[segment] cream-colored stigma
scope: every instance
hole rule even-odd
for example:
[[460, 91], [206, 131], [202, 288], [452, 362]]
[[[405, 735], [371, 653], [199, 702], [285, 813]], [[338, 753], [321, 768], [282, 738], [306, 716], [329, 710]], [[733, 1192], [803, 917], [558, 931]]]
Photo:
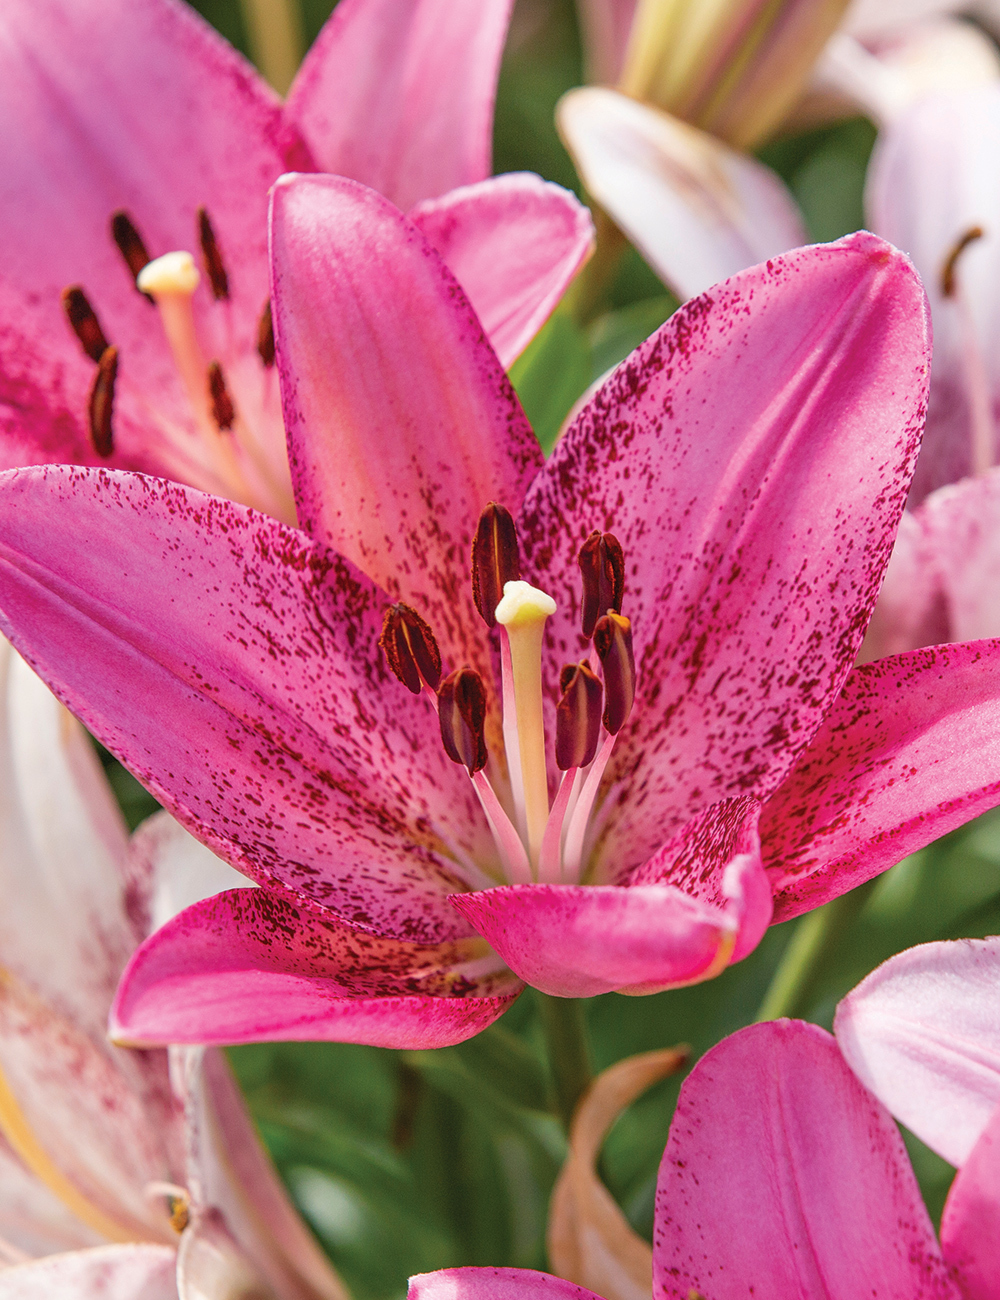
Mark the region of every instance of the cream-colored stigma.
[[190, 252], [180, 250], [165, 254], [149, 262], [137, 275], [136, 284], [140, 291], [151, 294], [154, 298], [168, 294], [193, 295], [200, 282], [200, 273]]
[[546, 593], [521, 579], [504, 583], [504, 594], [496, 608], [495, 615], [497, 622], [507, 627], [509, 631], [515, 628], [544, 623], [545, 619], [556, 612], [556, 602]]

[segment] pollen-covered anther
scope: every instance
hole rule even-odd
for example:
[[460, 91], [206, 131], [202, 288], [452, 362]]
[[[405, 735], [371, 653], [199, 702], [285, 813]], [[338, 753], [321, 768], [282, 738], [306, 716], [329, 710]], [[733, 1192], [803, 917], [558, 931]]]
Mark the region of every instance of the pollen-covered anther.
[[492, 628], [496, 622], [496, 609], [503, 596], [506, 582], [520, 580], [520, 557], [516, 529], [511, 513], [503, 506], [491, 501], [481, 514], [472, 546], [472, 576], [473, 596], [476, 607], [487, 626]]
[[984, 237], [985, 232], [981, 226], [973, 226], [964, 232], [956, 241], [949, 252], [943, 264], [941, 272], [940, 285], [942, 295], [947, 298], [954, 297], [957, 286], [957, 268], [959, 260], [967, 248], [973, 243]]
[[603, 687], [600, 680], [585, 662], [564, 667], [560, 676], [560, 697], [556, 713], [556, 734], [555, 755], [557, 766], [563, 771], [588, 765], [594, 758], [599, 743], [602, 712]]
[[113, 408], [119, 356], [117, 347], [107, 346], [99, 359], [97, 372], [90, 392], [88, 408], [89, 428], [92, 445], [97, 453], [104, 458], [110, 457], [114, 451], [113, 428]]
[[200, 206], [197, 215], [198, 221], [199, 239], [206, 271], [208, 275], [214, 297], [217, 301], [229, 299], [229, 285], [227, 273], [212, 224], [206, 209]]
[[471, 776], [481, 770], [487, 762], [487, 750], [485, 740], [485, 725], [487, 702], [485, 687], [478, 673], [468, 668], [461, 668], [446, 676], [438, 691], [438, 702], [441, 737], [447, 754], [454, 762], [464, 764]]
[[630, 620], [610, 610], [606, 615], [599, 619], [594, 630], [594, 646], [601, 661], [605, 688], [604, 726], [610, 734], [616, 734], [624, 724], [630, 714], [635, 695], [636, 677]]
[[275, 344], [272, 309], [270, 298], [264, 305], [258, 324], [257, 337], [257, 350], [263, 364], [268, 369], [274, 366], [275, 360]]
[[111, 217], [111, 231], [112, 237], [134, 280], [150, 260], [149, 254], [142, 238], [127, 212], [118, 209]]
[[423, 682], [435, 691], [440, 681], [442, 664], [440, 651], [433, 633], [426, 621], [410, 606], [400, 602], [386, 608], [379, 644], [394, 675], [414, 694], [420, 694]]
[[598, 619], [609, 611], [621, 612], [624, 590], [625, 567], [623, 549], [613, 534], [593, 531], [583, 544], [578, 559], [582, 577], [583, 593], [581, 616], [583, 635], [589, 639], [593, 634]]
[[223, 372], [218, 361], [213, 361], [208, 368], [208, 386], [212, 415], [215, 422], [220, 431], [226, 431], [232, 428], [235, 420], [235, 408], [227, 388]]
[[61, 298], [66, 317], [87, 356], [97, 364], [109, 345], [98, 318], [81, 286], [70, 286], [62, 291]]

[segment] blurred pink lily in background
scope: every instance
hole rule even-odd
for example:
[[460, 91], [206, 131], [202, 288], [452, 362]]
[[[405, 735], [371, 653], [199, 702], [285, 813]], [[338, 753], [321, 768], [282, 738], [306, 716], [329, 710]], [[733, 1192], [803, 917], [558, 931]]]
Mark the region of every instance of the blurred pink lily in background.
[[240, 878], [163, 813], [146, 823], [130, 843], [110, 789], [83, 730], [5, 643], [0, 664], [4, 744], [0, 756], [0, 886], [5, 903], [0, 919], [0, 1293], [8, 1300], [59, 1295], [133, 1297], [222, 1297], [250, 1292], [297, 1300], [345, 1300], [345, 1291], [294, 1212], [260, 1144], [223, 1056], [209, 1048], [145, 1052], [122, 1051], [107, 1044], [106, 1019], [117, 980], [135, 945], [179, 908]]
[[[965, 1300], [988, 1300], [997, 1290], [981, 1290], [972, 1271], [953, 1277], [950, 1265], [955, 1249], [986, 1271], [994, 1266], [996, 1238], [988, 1223], [969, 1220], [942, 1254], [898, 1130], [886, 1109], [855, 1078], [828, 1032], [799, 1021], [779, 1021], [749, 1027], [722, 1041], [700, 1060], [682, 1087], [658, 1178], [653, 1251], [653, 1295], [688, 1300], [695, 1295], [730, 1300], [749, 1294], [851, 1300], [862, 1294]], [[523, 1270], [462, 1268], [411, 1278], [409, 1300], [579, 1300], [594, 1293], [549, 1275]]]
[[572, 195], [527, 173], [490, 179], [493, 101], [512, 0], [490, 0], [468, 7], [430, 0], [343, 0], [308, 54], [284, 104], [226, 42], [180, 0], [12, 1], [0, 17], [0, 104], [8, 127], [0, 144], [0, 210], [7, 252], [0, 280], [0, 460], [5, 466], [55, 461], [140, 468], [241, 500], [294, 523], [269, 313], [266, 226], [268, 188], [284, 170], [332, 170], [366, 182], [404, 208], [458, 276], [505, 364], [513, 360], [548, 316], [592, 246], [590, 216]]
[[[841, 1051], [859, 1078], [895, 1116], [944, 1159], [959, 1168], [944, 1209], [940, 1234], [946, 1262], [955, 1270], [967, 1300], [993, 1300], [1000, 1292], [1000, 1159], [1000, 938], [929, 943], [890, 958], [839, 1004], [834, 1029]], [[983, 1250], [978, 1243], [992, 1241], [993, 1249]]]
[[139, 476], [65, 467], [16, 471], [1, 480], [0, 598], [9, 632], [47, 682], [200, 840], [259, 883], [188, 908], [144, 944], [128, 969], [114, 1012], [113, 1033], [128, 1042], [327, 1038], [427, 1047], [461, 1040], [498, 1017], [526, 982], [560, 996], [649, 991], [709, 977], [753, 948], [766, 926], [841, 893], [995, 802], [1000, 649], [993, 642], [922, 653], [849, 674], [899, 518], [922, 425], [928, 353], [923, 294], [905, 259], [867, 234], [755, 268], [688, 305], [623, 364], [583, 409], [547, 464], [472, 310], [440, 259], [401, 213], [369, 189], [333, 177], [286, 177], [275, 187], [272, 216], [274, 321], [300, 533], [235, 504]]

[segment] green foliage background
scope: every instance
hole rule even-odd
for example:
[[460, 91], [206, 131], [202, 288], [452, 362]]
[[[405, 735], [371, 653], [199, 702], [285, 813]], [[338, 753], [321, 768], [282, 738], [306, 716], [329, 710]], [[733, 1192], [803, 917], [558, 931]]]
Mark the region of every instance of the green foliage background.
[[[408, 1274], [461, 1263], [543, 1267], [547, 1200], [566, 1142], [553, 1106], [535, 995], [528, 991], [498, 1025], [466, 1044], [442, 1051], [399, 1053], [349, 1045], [295, 1044], [246, 1046], [230, 1054], [264, 1138], [293, 1195], [358, 1300], [386, 1300], [404, 1295]], [[887, 956], [919, 942], [963, 936], [978, 937], [1000, 930], [1000, 816], [997, 811], [900, 864], [868, 889], [849, 928], [807, 993], [801, 1014], [829, 1028], [838, 999]], [[592, 323], [584, 329], [559, 310], [513, 369], [511, 374], [543, 446], [550, 447], [568, 411], [584, 390], [663, 322], [678, 303], [634, 250], [627, 253]], [[495, 130], [495, 170], [532, 170], [579, 191], [579, 184], [552, 124], [557, 97], [582, 80], [579, 40], [572, 0], [519, 0], [500, 81]], [[611, 995], [591, 1000], [585, 1008], [596, 1070], [636, 1052], [685, 1042], [691, 1045], [691, 1062], [726, 1034], [752, 1022], [798, 921], [774, 927], [752, 956], [711, 983], [642, 999]], [[831, 240], [863, 225], [862, 193], [875, 130], [860, 119], [769, 145], [761, 156], [789, 183], [815, 240]], [[620, 1119], [606, 1144], [601, 1173], [636, 1229], [651, 1238], [656, 1173], [680, 1082], [678, 1077], [653, 1088]], [[909, 1135], [905, 1135], [930, 1209], [938, 1217], [954, 1170]], [[196, 6], [230, 41], [246, 51], [246, 33], [238, 0], [200, 0]], [[156, 807], [153, 801], [107, 754], [108, 772], [133, 826]], [[306, 30], [311, 41], [330, 12], [330, 0], [301, 0]]]

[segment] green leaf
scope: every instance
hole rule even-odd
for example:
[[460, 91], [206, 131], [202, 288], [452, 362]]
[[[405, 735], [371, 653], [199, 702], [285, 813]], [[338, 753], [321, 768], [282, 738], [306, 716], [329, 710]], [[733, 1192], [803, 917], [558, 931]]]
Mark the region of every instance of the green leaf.
[[589, 385], [591, 378], [591, 359], [587, 337], [566, 311], [558, 309], [510, 369], [510, 378], [544, 451], [550, 452], [565, 419], [573, 405]]
[[661, 326], [680, 304], [673, 294], [663, 293], [602, 314], [589, 326], [588, 334], [591, 351], [591, 378], [594, 382], [619, 363]]

